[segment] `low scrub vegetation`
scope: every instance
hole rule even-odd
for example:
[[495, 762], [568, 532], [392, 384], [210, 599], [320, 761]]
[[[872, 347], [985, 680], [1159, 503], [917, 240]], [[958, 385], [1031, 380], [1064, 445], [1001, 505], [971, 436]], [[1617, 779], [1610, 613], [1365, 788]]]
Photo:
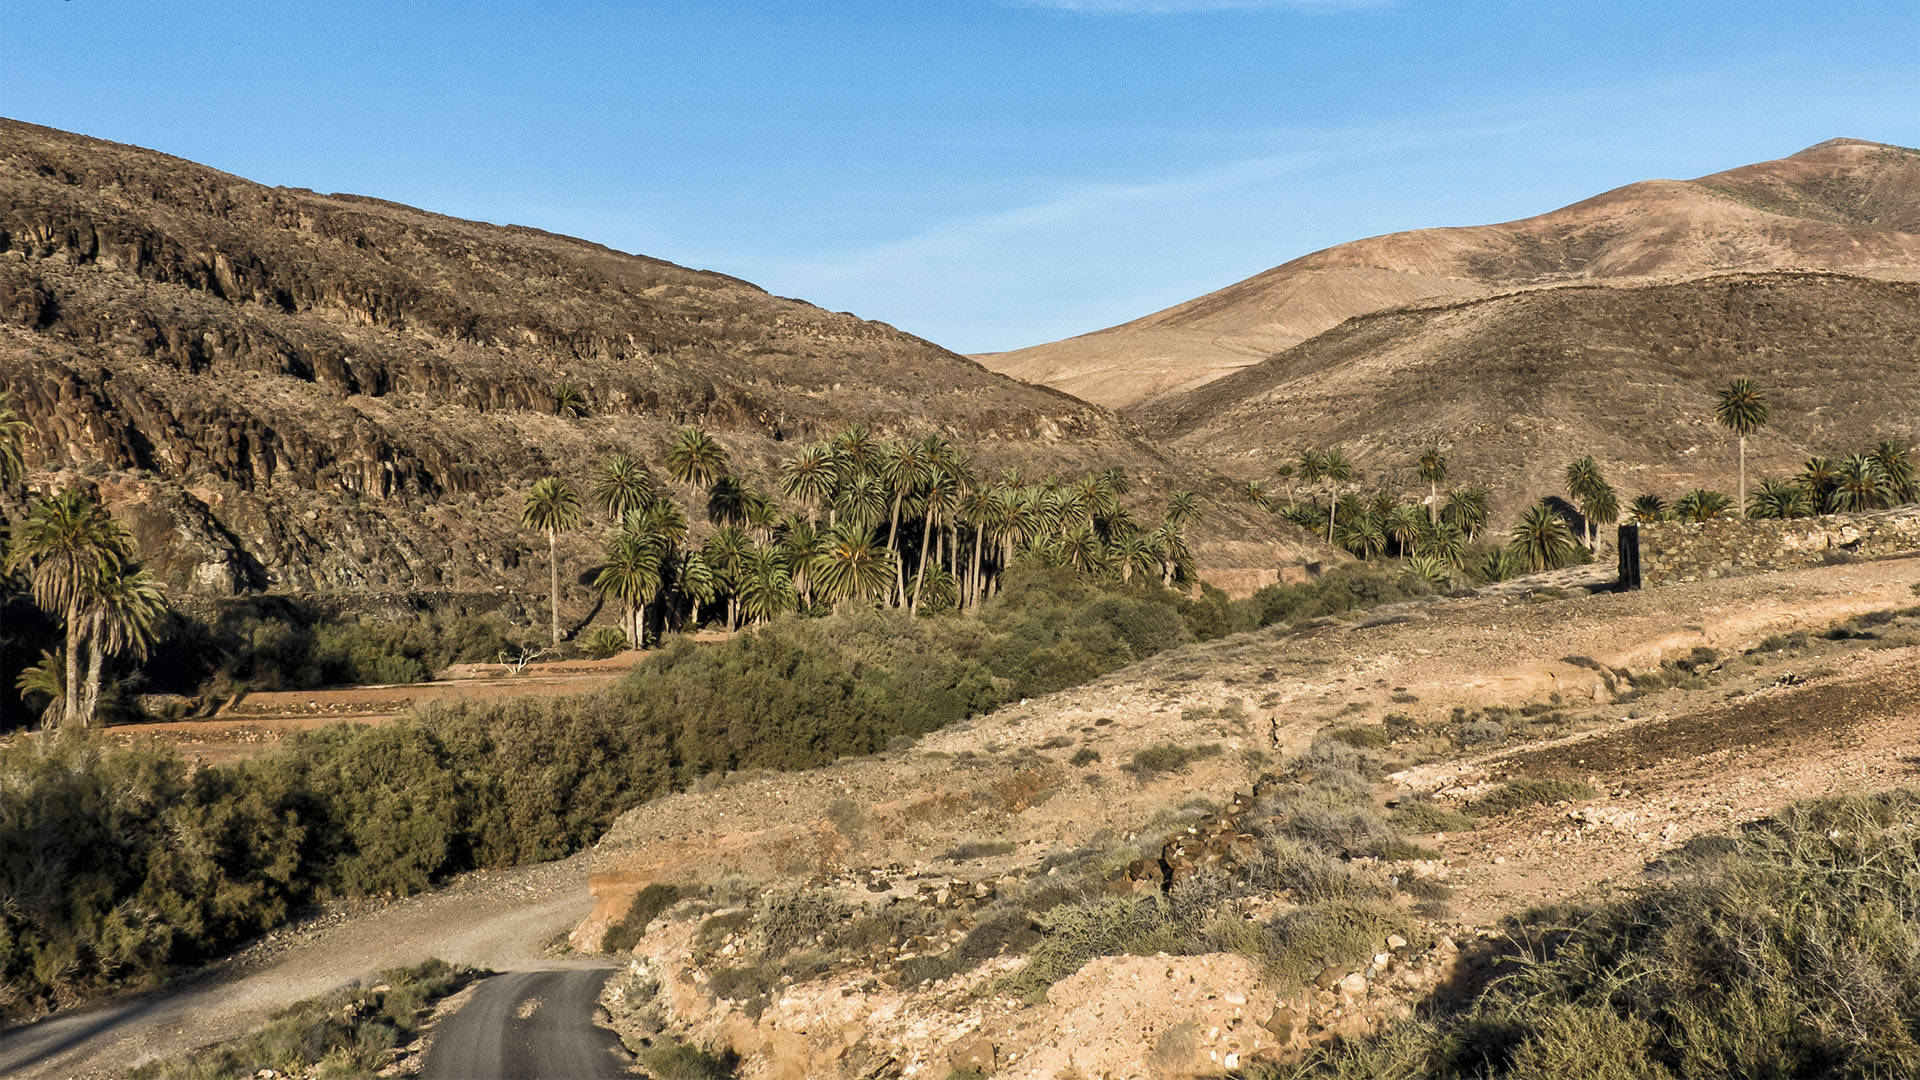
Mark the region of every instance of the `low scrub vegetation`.
[[744, 768], [804, 768], [874, 751], [1005, 702], [1066, 687], [1209, 632], [1222, 621], [1217, 607], [1147, 584], [1100, 584], [1058, 571], [1010, 572], [1001, 593], [973, 615], [935, 620], [880, 609], [784, 621], [715, 646], [672, 645], [609, 691], [570, 698], [518, 700], [438, 709], [378, 727], [343, 725], [311, 733], [257, 759], [190, 772], [177, 756], [151, 749], [110, 747], [73, 734], [20, 741], [0, 751], [0, 816], [13, 840], [0, 859], [0, 1013], [17, 1016], [76, 1002], [119, 985], [148, 982], [172, 966], [206, 959], [328, 897], [410, 895], [455, 872], [561, 857], [591, 842], [626, 808], [707, 775]]
[[1438, 1080], [1554, 1076], [1675, 1080], [1682, 1077], [1884, 1077], [1920, 1075], [1920, 950], [1920, 793], [1904, 790], [1805, 803], [1735, 835], [1696, 842], [1665, 861], [1661, 880], [1624, 900], [1593, 908], [1537, 911], [1518, 918], [1507, 928], [1511, 946], [1483, 990], [1460, 1007], [1434, 1009], [1375, 1038], [1327, 1046], [1300, 1066], [1270, 1068], [1253, 1075], [1276, 1078], [1434, 1078]]
[[461, 989], [480, 973], [432, 959], [420, 965], [383, 972], [372, 981], [298, 1003], [278, 1013], [262, 1030], [176, 1058], [142, 1065], [131, 1074], [137, 1080], [213, 1080], [230, 1077], [276, 1076], [372, 1077], [391, 1064], [391, 1051], [417, 1038], [436, 1001]]

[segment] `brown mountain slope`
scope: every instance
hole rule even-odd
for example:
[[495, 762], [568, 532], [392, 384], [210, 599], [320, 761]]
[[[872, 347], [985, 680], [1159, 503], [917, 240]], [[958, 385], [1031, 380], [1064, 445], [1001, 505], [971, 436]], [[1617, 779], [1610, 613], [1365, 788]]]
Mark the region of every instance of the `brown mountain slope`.
[[1772, 396], [1774, 422], [1749, 443], [1749, 477], [1791, 471], [1809, 454], [1860, 449], [1886, 435], [1913, 442], [1920, 430], [1920, 284], [1809, 272], [1778, 272], [1639, 286], [1571, 286], [1359, 317], [1252, 367], [1145, 410], [1144, 421], [1176, 447], [1202, 452], [1248, 476], [1265, 476], [1306, 447], [1341, 446], [1365, 476], [1398, 470], [1411, 490], [1410, 465], [1421, 447], [1448, 447], [1455, 480], [1486, 482], [1504, 510], [1560, 488], [1564, 464], [1580, 454], [1593, 453], [1624, 500], [1647, 490], [1671, 497], [1697, 484], [1735, 490], [1736, 444], [1712, 422], [1714, 391], [1736, 376], [1754, 376]]
[[1832, 140], [1789, 157], [1686, 181], [1658, 180], [1633, 184], [1547, 214], [1499, 225], [1421, 230], [1374, 237], [1313, 253], [1207, 295], [1113, 328], [1057, 342], [977, 358], [995, 370], [1064, 390], [1117, 409], [1197, 387], [1322, 332], [1355, 315], [1411, 304], [1574, 282], [1633, 282], [1785, 268], [1822, 269], [1901, 280], [1920, 280], [1920, 152], [1856, 140]]
[[[1118, 465], [1134, 478], [1143, 512], [1174, 487], [1193, 486], [1215, 500], [1211, 536], [1256, 543], [1213, 548], [1235, 566], [1271, 566], [1311, 555], [1310, 541], [1249, 518], [1221, 480], [1161, 454], [1110, 414], [1055, 391], [1021, 384], [896, 329], [768, 294], [745, 282], [538, 231], [457, 220], [374, 199], [268, 187], [149, 151], [0, 119], [0, 384], [14, 392], [31, 426], [27, 458], [39, 485], [83, 467], [173, 582], [221, 592], [235, 587], [469, 589], [526, 583], [531, 539], [514, 520], [524, 485], [550, 472], [580, 480], [605, 453], [627, 449], [658, 465], [666, 436], [683, 423], [708, 425], [749, 475], [763, 479], [790, 444], [859, 420], [887, 433], [943, 431], [989, 467], [1021, 464], [1038, 473]], [[555, 416], [551, 388], [565, 380], [586, 392], [587, 416]], [[582, 557], [594, 539], [571, 540]]]

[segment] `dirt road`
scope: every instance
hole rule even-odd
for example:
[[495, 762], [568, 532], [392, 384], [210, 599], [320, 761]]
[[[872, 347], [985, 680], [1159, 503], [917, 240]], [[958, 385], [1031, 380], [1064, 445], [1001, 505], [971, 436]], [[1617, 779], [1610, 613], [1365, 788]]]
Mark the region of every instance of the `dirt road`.
[[590, 852], [569, 860], [496, 873], [470, 875], [443, 890], [357, 915], [335, 914], [316, 926], [296, 927], [276, 934], [222, 965], [152, 993], [49, 1019], [0, 1033], [0, 1077], [55, 1077], [120, 1076], [145, 1059], [167, 1057], [257, 1028], [276, 1010], [389, 968], [417, 963], [432, 957], [492, 970], [558, 970], [594, 967], [594, 959], [549, 955], [544, 947], [587, 914], [586, 860]]

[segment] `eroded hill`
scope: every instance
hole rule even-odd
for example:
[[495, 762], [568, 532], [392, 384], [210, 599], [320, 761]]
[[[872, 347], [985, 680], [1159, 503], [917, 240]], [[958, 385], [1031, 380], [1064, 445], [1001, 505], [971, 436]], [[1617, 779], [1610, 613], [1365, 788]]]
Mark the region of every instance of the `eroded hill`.
[[1364, 474], [1407, 469], [1423, 446], [1447, 447], [1455, 481], [1486, 483], [1506, 509], [1562, 487], [1561, 472], [1573, 457], [1592, 453], [1624, 500], [1645, 491], [1672, 497], [1699, 485], [1734, 491], [1738, 447], [1713, 421], [1714, 392], [1739, 375], [1757, 379], [1772, 401], [1772, 423], [1749, 441], [1749, 478], [1796, 471], [1808, 455], [1860, 451], [1885, 436], [1910, 442], [1919, 432], [1920, 284], [1827, 274], [1780, 272], [1631, 287], [1571, 286], [1360, 317], [1213, 384], [1142, 410], [1142, 420], [1176, 446], [1192, 447], [1251, 475], [1267, 475], [1308, 447], [1341, 446]]
[[1783, 158], [1684, 181], [1654, 180], [1630, 185], [1543, 215], [1496, 225], [1418, 230], [1374, 237], [1315, 252], [1204, 296], [1124, 324], [1053, 343], [978, 358], [989, 367], [1117, 409], [1200, 387], [1319, 334], [1354, 316], [1401, 306], [1573, 283], [1633, 282], [1780, 269], [1822, 269], [1897, 280], [1920, 279], [1920, 151], [1838, 138]]
[[[789, 445], [858, 421], [885, 433], [942, 432], [990, 468], [1021, 464], [1037, 474], [1117, 466], [1129, 473], [1144, 509], [1176, 487], [1196, 487], [1218, 507], [1197, 537], [1205, 565], [1209, 536], [1257, 543], [1218, 549], [1261, 568], [1298, 560], [1312, 542], [1240, 511], [1222, 481], [1161, 453], [1104, 410], [993, 374], [969, 360], [885, 325], [778, 297], [742, 281], [531, 229], [468, 222], [373, 199], [264, 186], [169, 156], [12, 121], [0, 121], [0, 376], [31, 424], [26, 456], [36, 484], [84, 471], [172, 585], [219, 593], [245, 587], [312, 589], [464, 589], [521, 583], [529, 539], [515, 525], [518, 494], [538, 475], [580, 476], [606, 453], [623, 449], [658, 464], [665, 436], [680, 424], [704, 424], [732, 449], [737, 467], [761, 480]], [[564, 381], [584, 393], [586, 416], [557, 416], [553, 389]]]

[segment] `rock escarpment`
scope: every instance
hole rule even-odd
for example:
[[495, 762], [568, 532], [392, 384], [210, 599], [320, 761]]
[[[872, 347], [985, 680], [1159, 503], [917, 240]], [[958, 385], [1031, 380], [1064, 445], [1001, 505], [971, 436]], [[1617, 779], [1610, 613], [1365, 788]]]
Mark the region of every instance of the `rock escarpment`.
[[[515, 525], [516, 494], [541, 474], [581, 477], [603, 455], [619, 449], [658, 462], [666, 434], [689, 422], [715, 430], [745, 472], [763, 477], [786, 444], [857, 420], [886, 433], [933, 430], [975, 450], [983, 463], [1059, 471], [1120, 465], [1146, 493], [1211, 484], [1225, 507], [1228, 486], [1163, 457], [1109, 414], [1056, 392], [1019, 383], [888, 326], [777, 297], [741, 281], [530, 229], [466, 222], [372, 199], [264, 186], [158, 153], [0, 120], [0, 378], [31, 426], [27, 455], [34, 486], [87, 479], [141, 535], [142, 549], [173, 586], [215, 592], [244, 589], [473, 588], [499, 583], [534, 545]], [[564, 382], [585, 396], [585, 416], [557, 415], [553, 390]], [[1238, 536], [1252, 524], [1229, 509], [1219, 527]]]

